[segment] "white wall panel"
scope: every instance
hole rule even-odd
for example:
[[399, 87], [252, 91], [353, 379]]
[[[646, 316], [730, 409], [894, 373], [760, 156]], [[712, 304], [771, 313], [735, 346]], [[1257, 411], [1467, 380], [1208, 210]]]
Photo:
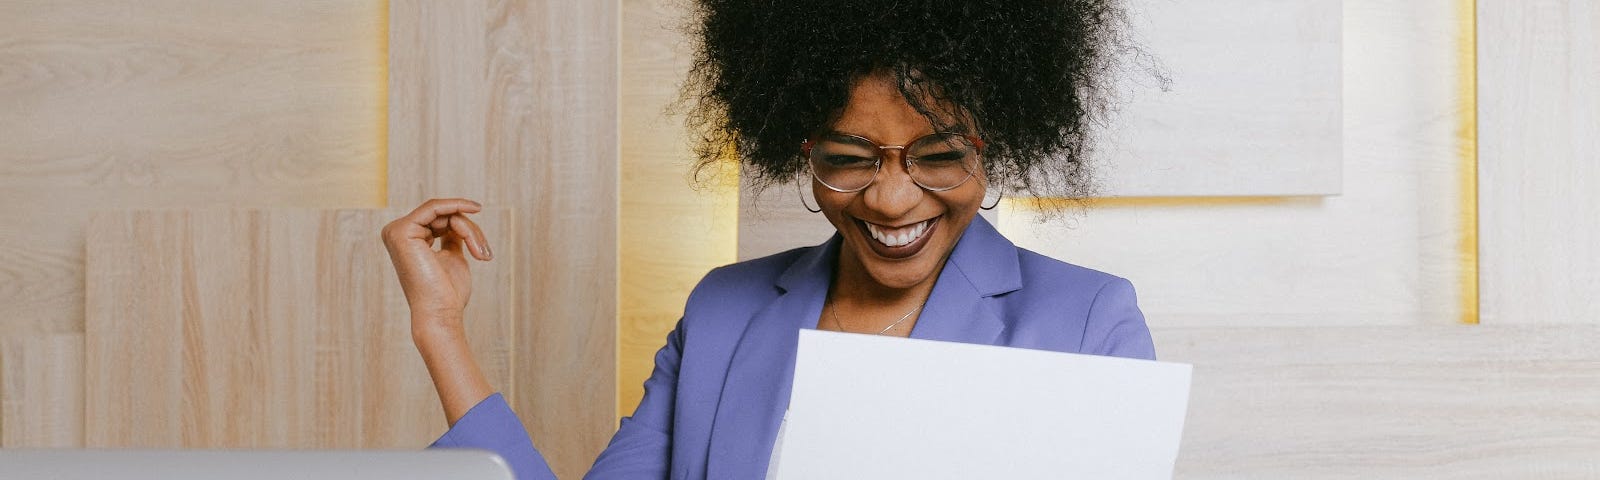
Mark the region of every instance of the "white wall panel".
[[1484, 323], [1600, 323], [1600, 196], [1600, 32], [1600, 3], [1588, 0], [1483, 0], [1479, 2], [1478, 37], [1481, 252], [1482, 315]]
[[1061, 216], [1045, 223], [1021, 205], [1002, 214], [1001, 229], [1015, 242], [1048, 255], [1130, 278], [1140, 291], [1140, 302], [1153, 326], [1206, 326], [1452, 323], [1463, 318], [1465, 264], [1460, 254], [1462, 210], [1471, 208], [1469, 193], [1461, 191], [1462, 160], [1458, 154], [1460, 54], [1465, 34], [1458, 27], [1457, 2], [1446, 0], [1407, 2], [1352, 0], [1344, 2], [1344, 193], [1336, 197], [1121, 200], [1101, 201], [1082, 214]]
[[1339, 194], [1341, 189], [1341, 1], [1335, 0], [1138, 0], [1131, 2], [1131, 23], [1138, 39], [1171, 80], [1166, 92], [1135, 63], [1127, 65], [1118, 88], [1125, 102], [1101, 134], [1100, 156], [1106, 196], [1238, 196]]

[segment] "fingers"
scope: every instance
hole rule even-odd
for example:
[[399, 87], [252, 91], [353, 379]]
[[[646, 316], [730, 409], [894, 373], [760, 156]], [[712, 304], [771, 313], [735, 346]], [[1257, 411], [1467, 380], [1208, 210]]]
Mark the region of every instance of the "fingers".
[[425, 241], [431, 244], [433, 240], [448, 231], [448, 216], [466, 213], [479, 213], [482, 209], [482, 205], [472, 200], [456, 198], [457, 199], [433, 199], [425, 202], [411, 212], [385, 226], [383, 230], [383, 236], [387, 242], [396, 242], [408, 239], [416, 239]]
[[465, 241], [468, 249], [477, 260], [484, 261], [492, 260], [492, 255], [485, 237], [480, 227], [462, 214], [456, 214], [447, 217], [449, 230]]
[[458, 199], [435, 199], [427, 201], [405, 216], [392, 222], [384, 227], [382, 234], [386, 244], [392, 250], [409, 241], [420, 241], [430, 246], [440, 239], [440, 249], [461, 252], [463, 244], [467, 252], [480, 261], [492, 260], [493, 255], [481, 228], [466, 215], [482, 211], [482, 205], [472, 200]]
[[447, 221], [447, 217], [460, 213], [479, 213], [482, 209], [482, 205], [472, 200], [456, 198], [457, 199], [432, 199], [425, 202], [403, 218], [416, 225], [443, 229], [445, 225], [437, 222]]

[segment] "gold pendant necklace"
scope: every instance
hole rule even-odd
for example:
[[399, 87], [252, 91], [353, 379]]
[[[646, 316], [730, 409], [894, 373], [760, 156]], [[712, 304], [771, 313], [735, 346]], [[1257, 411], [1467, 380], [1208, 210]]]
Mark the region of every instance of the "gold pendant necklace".
[[[905, 314], [897, 320], [875, 334], [882, 335], [904, 322], [913, 314], [921, 310], [927, 302], [925, 301]], [[837, 308], [835, 304], [834, 308], [829, 309], [830, 315], [840, 330], [848, 332], [844, 327], [837, 314]], [[861, 333], [859, 332], [849, 332], [850, 333]]]

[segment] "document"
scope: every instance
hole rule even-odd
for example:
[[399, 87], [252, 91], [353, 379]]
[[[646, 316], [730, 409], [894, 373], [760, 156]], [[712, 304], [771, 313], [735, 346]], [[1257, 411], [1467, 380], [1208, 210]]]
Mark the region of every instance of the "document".
[[779, 480], [859, 478], [972, 479], [1171, 479], [1187, 408], [1192, 369], [1191, 365], [1001, 347], [809, 330], [801, 330], [790, 406], [770, 473]]

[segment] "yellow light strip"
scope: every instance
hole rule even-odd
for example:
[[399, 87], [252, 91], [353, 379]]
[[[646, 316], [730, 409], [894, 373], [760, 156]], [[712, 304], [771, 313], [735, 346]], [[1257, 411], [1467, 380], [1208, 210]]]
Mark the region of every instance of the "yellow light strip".
[[[1094, 208], [1179, 207], [1255, 206], [1292, 204], [1307, 201], [1319, 201], [1319, 197], [1285, 196], [1250, 196], [1218, 197], [1176, 196], [1174, 197], [1112, 197], [1094, 198], [1087, 201], [1087, 206]], [[1063, 206], [1070, 206], [1074, 200], [1059, 198], [1018, 197], [1004, 199], [1005, 209], [1016, 209], [1022, 211], [1044, 211], [1055, 210]]]
[[1476, 0], [1457, 0], [1458, 34], [1458, 73], [1457, 77], [1458, 119], [1457, 134], [1459, 169], [1460, 206], [1458, 210], [1461, 232], [1458, 250], [1461, 268], [1459, 281], [1462, 289], [1460, 301], [1460, 322], [1467, 324], [1479, 324], [1479, 278], [1477, 165], [1478, 161], [1477, 132]]

